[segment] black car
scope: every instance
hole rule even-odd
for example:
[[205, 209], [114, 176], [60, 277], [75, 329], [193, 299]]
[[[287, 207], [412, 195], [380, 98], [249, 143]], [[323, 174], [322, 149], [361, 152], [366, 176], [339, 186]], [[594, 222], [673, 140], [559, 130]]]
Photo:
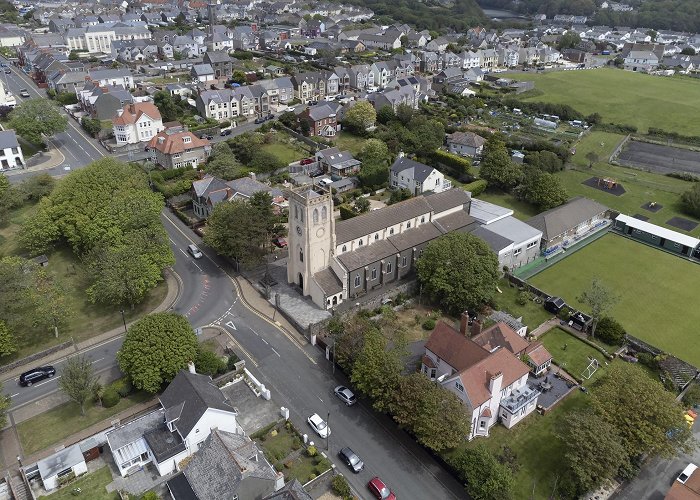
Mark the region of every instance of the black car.
[[348, 447], [344, 447], [339, 452], [339, 456], [343, 462], [351, 468], [353, 472], [358, 473], [362, 471], [364, 467], [364, 463], [355, 452]]
[[55, 375], [56, 371], [53, 366], [48, 365], [35, 368], [26, 372], [22, 373], [19, 378], [19, 384], [22, 386], [32, 386], [33, 384], [46, 378], [51, 378]]
[[265, 122], [267, 120], [263, 117], [258, 117], [260, 118], [256, 118], [254, 122], [256, 124], [260, 124]]
[[229, 129], [225, 129], [227, 130], [223, 130], [220, 132], [220, 136], [226, 136], [231, 135], [231, 132], [233, 132]]

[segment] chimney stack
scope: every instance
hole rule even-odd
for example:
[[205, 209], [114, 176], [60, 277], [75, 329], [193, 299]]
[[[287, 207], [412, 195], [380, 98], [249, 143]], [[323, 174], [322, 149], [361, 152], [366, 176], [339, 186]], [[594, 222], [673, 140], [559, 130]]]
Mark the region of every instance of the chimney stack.
[[194, 363], [191, 361], [189, 361], [188, 364], [188, 371], [193, 374], [196, 374], [196, 371]]
[[461, 315], [460, 327], [459, 332], [466, 336], [467, 336], [467, 332], [469, 320], [469, 315], [468, 311], [465, 310]]
[[471, 333], [472, 337], [480, 334], [481, 333], [482, 325], [481, 321], [477, 319], [475, 319], [472, 324], [471, 329]]

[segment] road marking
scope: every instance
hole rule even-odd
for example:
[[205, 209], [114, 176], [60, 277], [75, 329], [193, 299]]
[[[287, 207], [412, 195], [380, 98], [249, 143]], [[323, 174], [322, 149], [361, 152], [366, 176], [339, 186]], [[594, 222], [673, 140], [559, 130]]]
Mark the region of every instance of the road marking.
[[14, 398], [16, 396], [17, 396], [21, 393], [17, 393], [12, 395], [9, 397]]
[[317, 396], [319, 400], [323, 403], [323, 400], [321, 399], [322, 398]]
[[198, 268], [200, 272], [204, 272], [203, 271], [200, 267], [199, 265], [198, 265], [194, 262], [192, 262], [192, 264], [196, 265], [194, 266]]
[[105, 359], [106, 358], [100, 358], [91, 362], [92, 364], [96, 363]]
[[187, 253], [183, 250], [180, 248], [179, 249], [183, 254], [183, 256], [184, 254], [186, 258], [187, 257]]
[[275, 347], [271, 347], [271, 349], [277, 356], [281, 358], [281, 355], [273, 348]]
[[225, 332], [235, 346], [248, 357], [252, 364], [257, 368], [259, 364], [255, 357], [246, 350], [235, 338], [229, 331], [221, 327], [210, 324], [209, 327], [216, 328], [221, 330]]
[[34, 384], [33, 387], [39, 387], [48, 383], [56, 380], [60, 378], [60, 376], [56, 376], [44, 382], [38, 384]]
[[169, 240], [173, 245], [177, 245], [176, 244], [172, 239], [173, 238], [169, 238]]
[[267, 345], [269, 345], [269, 343], [263, 338], [260, 339]]
[[229, 321], [225, 323], [225, 325], [237, 331], [237, 327], [235, 325], [232, 321]]

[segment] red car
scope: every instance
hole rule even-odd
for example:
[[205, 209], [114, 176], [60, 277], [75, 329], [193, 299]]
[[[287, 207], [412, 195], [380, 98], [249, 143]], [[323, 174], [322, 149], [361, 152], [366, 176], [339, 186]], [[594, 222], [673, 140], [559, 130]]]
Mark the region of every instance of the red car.
[[377, 499], [382, 500], [396, 500], [395, 494], [391, 491], [379, 477], [375, 477], [369, 481], [368, 486], [370, 490]]
[[300, 165], [308, 165], [313, 163], [316, 161], [312, 158], [306, 158], [300, 161]]
[[277, 237], [272, 240], [273, 245], [274, 245], [279, 248], [283, 248], [287, 247], [288, 244], [285, 238], [281, 237]]

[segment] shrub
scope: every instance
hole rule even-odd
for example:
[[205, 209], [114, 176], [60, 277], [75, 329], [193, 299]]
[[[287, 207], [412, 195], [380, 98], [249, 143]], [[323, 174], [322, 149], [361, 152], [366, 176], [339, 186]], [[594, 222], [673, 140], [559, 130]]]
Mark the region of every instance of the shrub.
[[468, 184], [464, 185], [463, 188], [465, 190], [471, 192], [471, 196], [474, 197], [478, 196], [484, 192], [488, 185], [488, 182], [484, 179], [480, 179]]
[[250, 436], [251, 439], [261, 439], [268, 434], [271, 430], [275, 428], [277, 424], [277, 422], [273, 422], [252, 434]]
[[235, 354], [231, 354], [228, 358], [227, 363], [227, 368], [230, 372], [231, 371], [235, 370], [235, 365], [239, 360], [239, 359]]
[[424, 330], [431, 331], [435, 328], [436, 323], [434, 319], [432, 318], [428, 318], [422, 323], [422, 327]]
[[688, 388], [685, 393], [682, 400], [685, 405], [689, 406], [694, 406], [700, 404], [700, 384], [696, 383], [692, 383]]
[[686, 181], [693, 182], [700, 182], [700, 178], [696, 175], [686, 172], [671, 172], [664, 175]]
[[317, 477], [318, 476], [314, 473], [311, 473], [308, 478], [308, 481], [306, 482], [311, 481]]
[[133, 387], [128, 377], [123, 377], [116, 380], [110, 385], [122, 398], [128, 396], [133, 391]]
[[105, 390], [102, 396], [102, 406], [106, 408], [110, 408], [115, 406], [119, 402], [120, 398], [119, 394], [113, 386], [108, 386]]
[[298, 450], [302, 447], [302, 443], [299, 437], [294, 437], [294, 439], [292, 441], [291, 447], [294, 451]]
[[314, 446], [309, 446], [306, 451], [308, 456], [311, 457], [312, 457], [316, 456], [318, 452], [316, 447]]
[[658, 369], [658, 362], [652, 354], [648, 353], [638, 353], [637, 358], [641, 364], [653, 369]]
[[226, 363], [213, 352], [200, 346], [200, 348], [195, 360], [195, 364], [199, 373], [205, 374], [213, 376], [226, 371]]
[[343, 499], [350, 498], [352, 494], [351, 490], [346, 478], [341, 475], [337, 475], [332, 478], [331, 485], [332, 489], [335, 494], [343, 498]]
[[532, 298], [531, 293], [527, 291], [521, 291], [518, 295], [516, 301], [517, 304], [521, 306], [525, 306]]
[[598, 323], [595, 333], [598, 338], [608, 344], [613, 345], [622, 345], [624, 339], [625, 331], [621, 324], [612, 318], [606, 317], [602, 317]]

